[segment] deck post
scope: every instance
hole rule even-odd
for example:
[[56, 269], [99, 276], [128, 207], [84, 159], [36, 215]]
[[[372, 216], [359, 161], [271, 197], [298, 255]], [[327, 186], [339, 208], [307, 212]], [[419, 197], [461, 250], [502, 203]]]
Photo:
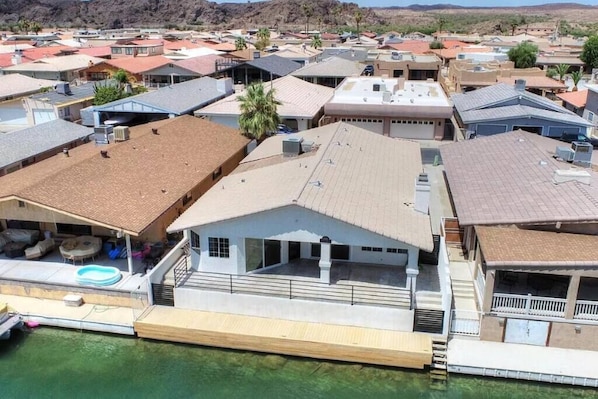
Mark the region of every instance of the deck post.
[[125, 238], [127, 253], [127, 258], [128, 270], [131, 276], [132, 274], [133, 276], [133, 264], [132, 253], [130, 236], [127, 232], [127, 234], [125, 234]]
[[565, 316], [564, 314], [565, 319], [573, 319], [575, 314], [575, 310], [580, 281], [580, 275], [573, 275], [570, 280], [568, 288], [566, 300], [567, 300], [565, 307]]
[[406, 266], [406, 271], [407, 277], [406, 284], [406, 288], [411, 290], [412, 295], [414, 295], [416, 290], [416, 283], [417, 277], [419, 273], [418, 261], [419, 253], [419, 249], [415, 248], [409, 248], [408, 251], [408, 262]]
[[320, 259], [318, 264], [320, 269], [320, 281], [324, 283], [330, 284], [330, 279], [331, 257], [331, 241], [329, 237], [323, 236], [320, 241], [321, 246]]

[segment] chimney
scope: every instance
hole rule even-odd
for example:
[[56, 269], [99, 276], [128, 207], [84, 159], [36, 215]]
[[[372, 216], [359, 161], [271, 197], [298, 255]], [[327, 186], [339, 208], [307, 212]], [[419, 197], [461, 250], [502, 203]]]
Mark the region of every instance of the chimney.
[[415, 198], [414, 202], [416, 211], [424, 214], [428, 214], [429, 207], [430, 191], [430, 184], [427, 173], [420, 173], [415, 182]]
[[525, 91], [526, 85], [526, 80], [522, 79], [516, 79], [515, 82], [515, 90], [520, 91]]

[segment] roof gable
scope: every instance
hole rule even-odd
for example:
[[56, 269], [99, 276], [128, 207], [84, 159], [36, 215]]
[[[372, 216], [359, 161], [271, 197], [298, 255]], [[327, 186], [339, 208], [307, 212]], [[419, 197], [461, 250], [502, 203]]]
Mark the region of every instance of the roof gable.
[[270, 56], [258, 58], [247, 62], [246, 64], [265, 71], [281, 77], [287, 75], [300, 68], [301, 68], [301, 64], [286, 58], [280, 57], [274, 54], [275, 55], [268, 55]]

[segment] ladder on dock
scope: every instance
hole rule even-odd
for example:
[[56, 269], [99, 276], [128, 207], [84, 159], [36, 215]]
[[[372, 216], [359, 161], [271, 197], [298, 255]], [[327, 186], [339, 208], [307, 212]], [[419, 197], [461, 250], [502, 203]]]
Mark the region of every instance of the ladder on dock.
[[433, 356], [430, 371], [430, 387], [433, 389], [442, 390], [446, 390], [446, 384], [448, 379], [447, 362], [447, 339], [439, 337], [432, 340], [432, 350]]

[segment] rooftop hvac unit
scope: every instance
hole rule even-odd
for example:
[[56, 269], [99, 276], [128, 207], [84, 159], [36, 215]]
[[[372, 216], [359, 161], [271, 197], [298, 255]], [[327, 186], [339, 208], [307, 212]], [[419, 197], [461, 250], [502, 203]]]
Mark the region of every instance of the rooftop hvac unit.
[[112, 135], [113, 130], [112, 126], [100, 126], [94, 128], [94, 135], [93, 133], [95, 143], [98, 144], [108, 144], [109, 142], [109, 136]]
[[401, 54], [398, 52], [393, 51], [392, 53], [391, 51], [391, 59], [394, 60], [401, 60], [402, 58]]
[[311, 152], [313, 148], [314, 144], [314, 141], [306, 140], [304, 140], [301, 144], [301, 149], [303, 153]]
[[114, 137], [115, 141], [125, 141], [129, 139], [129, 127], [125, 126], [118, 126], [114, 128]]
[[564, 161], [568, 162], [572, 162], [574, 158], [575, 153], [573, 149], [566, 147], [558, 146], [556, 149], [555, 153], [556, 157], [561, 159]]
[[303, 138], [301, 137], [286, 137], [282, 142], [282, 148], [284, 156], [297, 156], [301, 153], [301, 149]]
[[573, 162], [585, 164], [590, 165], [592, 159], [593, 147], [591, 143], [583, 142], [577, 142], [573, 141], [571, 145], [571, 148], [574, 153]]
[[102, 126], [94, 127], [94, 133], [107, 134], [109, 134], [113, 132], [113, 126], [107, 125], [100, 125]]

